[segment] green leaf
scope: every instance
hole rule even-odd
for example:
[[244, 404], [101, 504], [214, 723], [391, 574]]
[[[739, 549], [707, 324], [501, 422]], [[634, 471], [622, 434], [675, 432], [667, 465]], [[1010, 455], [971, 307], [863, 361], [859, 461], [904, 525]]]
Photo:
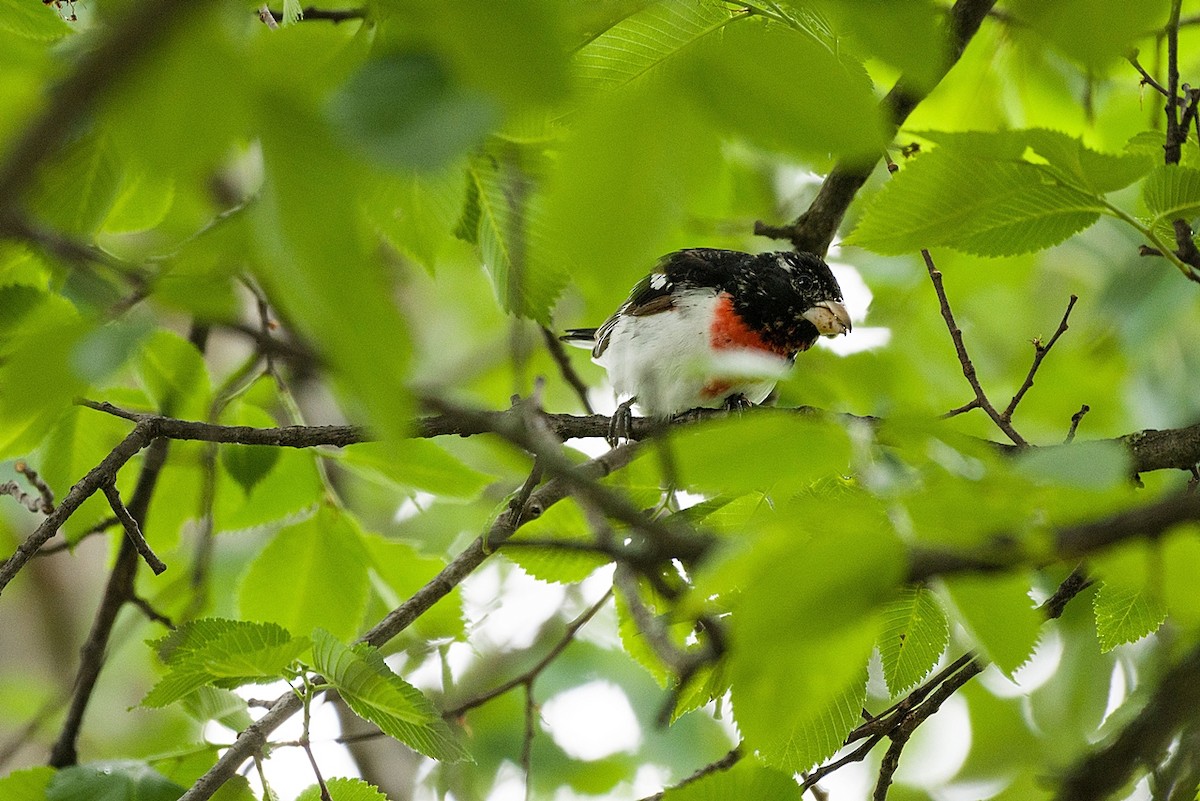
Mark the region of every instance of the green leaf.
[[1106, 207], [1102, 199], [1058, 180], [1049, 168], [1021, 160], [984, 159], [965, 148], [946, 144], [914, 159], [907, 167], [892, 177], [868, 207], [859, 224], [845, 242], [883, 254], [895, 255], [941, 246], [980, 256], [1014, 255], [1047, 248], [1094, 224]]
[[[130, 432], [130, 423], [118, 418], [81, 407], [71, 407], [55, 422], [38, 454], [36, 466], [58, 499], [64, 497], [72, 486], [100, 462]], [[99, 523], [113, 515], [111, 509], [102, 493], [94, 493], [71, 517], [63, 526], [64, 533], [73, 541]], [[159, 532], [151, 519], [146, 535], [153, 547], [161, 548], [170, 541], [159, 537]], [[119, 474], [118, 486], [127, 502], [133, 476], [129, 469]]]
[[248, 495], [224, 470], [220, 471], [215, 510], [215, 525], [217, 531], [241, 530], [279, 522], [284, 520], [293, 521], [299, 516], [305, 515], [322, 501], [325, 491], [316, 464], [316, 454], [310, 450], [292, 449], [280, 449], [278, 464], [257, 483]]
[[338, 691], [341, 696], [356, 714], [380, 727], [385, 733], [399, 740], [420, 753], [440, 761], [455, 761], [470, 759], [445, 722], [425, 696], [391, 671], [374, 648], [360, 644], [350, 649], [328, 632], [318, 629], [314, 634], [313, 656], [314, 666]]
[[[670, 439], [681, 485], [706, 493], [766, 490], [776, 486], [795, 490], [822, 477], [843, 472], [847, 469], [850, 456], [849, 438], [842, 427], [834, 423], [806, 419], [794, 413], [757, 409], [753, 414], [735, 416], [673, 431]], [[745, 454], [754, 454], [755, 458], [747, 459]]]
[[54, 6], [42, 3], [37, 4], [15, 0], [0, 0], [0, 29], [25, 38], [41, 41], [51, 41], [62, 37], [72, 32], [72, 28], [62, 18]]
[[184, 708], [195, 720], [202, 721], [215, 720], [233, 731], [242, 731], [254, 722], [249, 714], [247, 701], [232, 691], [212, 686], [203, 686], [181, 699]]
[[175, 198], [174, 181], [145, 169], [139, 170], [132, 165], [125, 165], [123, 184], [103, 223], [103, 231], [111, 233], [138, 232], [150, 229], [162, 222], [171, 208]]
[[[475, 159], [467, 170], [477, 214], [475, 239], [494, 286], [500, 305], [509, 312], [550, 326], [550, 310], [567, 282], [567, 273], [563, 266], [562, 255], [556, 257], [539, 198], [532, 194], [529, 178], [521, 173], [516, 165], [493, 159]], [[464, 215], [464, 223], [469, 226], [470, 222]]]
[[432, 170], [448, 164], [479, 144], [500, 119], [499, 109], [486, 94], [456, 84], [453, 77], [432, 52], [385, 53], [364, 63], [338, 91], [330, 101], [329, 114], [347, 144], [384, 167], [399, 170]]
[[689, 0], [660, 0], [648, 4], [610, 27], [578, 50], [573, 60], [573, 67], [578, 83], [585, 88], [593, 90], [613, 90], [642, 78], [704, 39], [713, 35], [741, 17], [729, 8], [718, 3], [696, 2]]
[[[235, 480], [248, 496], [252, 493], [253, 489], [266, 477], [279, 461], [281, 448], [271, 446], [223, 445], [220, 450], [221, 463], [227, 474]], [[222, 416], [221, 422], [225, 424], [258, 427], [273, 427], [277, 425], [276, 421], [264, 410], [245, 402], [239, 402], [230, 406]]]
[[728, 770], [711, 771], [701, 778], [679, 787], [669, 789], [662, 795], [663, 801], [729, 801], [733, 799], [752, 799], [756, 801], [801, 801], [800, 789], [793, 777], [785, 772], [758, 764], [751, 758], [743, 758]]
[[432, 274], [454, 234], [453, 230], [461, 212], [464, 198], [464, 169], [460, 163], [442, 170], [427, 174], [408, 176], [380, 175], [363, 203], [365, 213], [390, 243], [420, 263]]
[[368, 562], [358, 525], [348, 513], [324, 503], [313, 517], [280, 530], [250, 565], [242, 581], [238, 595], [239, 610], [246, 619], [276, 623], [295, 633], [306, 633], [317, 627], [329, 629], [347, 637], [359, 632], [368, 597]]
[[1080, 189], [1096, 194], [1106, 194], [1126, 187], [1145, 176], [1155, 167], [1156, 159], [1150, 154], [1127, 148], [1126, 152], [1119, 154], [1103, 153], [1086, 147], [1080, 138], [1070, 136], [1062, 132], [1045, 129], [1032, 129], [1024, 133], [1024, 139], [1036, 154], [1047, 161], [1056, 171], [1059, 177]]
[[[766, 149], [791, 153], [808, 158], [838, 158], [870, 164], [890, 138], [868, 77], [862, 69], [809, 35], [780, 26], [739, 25], [708, 41], [686, 59], [686, 74], [681, 87], [689, 90], [699, 111], [710, 115], [717, 129], [731, 131]], [[793, 97], [792, 102], [781, 104], [776, 101], [783, 96]]]
[[288, 631], [277, 625], [215, 618], [206, 618], [185, 624], [166, 636], [151, 643], [168, 667], [168, 672], [147, 694], [141, 703], [148, 707], [161, 707], [174, 702], [209, 684], [222, 687], [235, 687], [250, 683], [268, 683], [284, 677], [289, 666], [309, 645], [307, 638], [293, 638]]
[[352, 445], [342, 450], [338, 458], [349, 467], [398, 486], [417, 488], [434, 494], [465, 498], [475, 497], [493, 478], [471, 468], [431, 440], [412, 438], [386, 444], [375, 442]]
[[1029, 598], [1030, 582], [1027, 576], [1019, 573], [1014, 575], [994, 576], [958, 576], [946, 580], [945, 585], [963, 621], [987, 656], [1005, 673], [1010, 676], [1028, 659], [1039, 638], [1043, 617]]
[[68, 144], [59, 157], [47, 163], [31, 200], [41, 218], [53, 227], [72, 234], [89, 234], [95, 232], [108, 215], [118, 197], [122, 181], [121, 165], [112, 144], [106, 136], [92, 133]]
[[[729, 664], [734, 712], [748, 748], [757, 750], [770, 764], [796, 773], [834, 753], [857, 722], [865, 690], [867, 661], [884, 624], [881, 611], [903, 577], [903, 553], [881, 510], [864, 493], [859, 504], [845, 503], [835, 523], [811, 518], [804, 503], [780, 515], [780, 527], [741, 558], [721, 566], [721, 571], [735, 580], [740, 590], [731, 616]], [[813, 533], [807, 541], [797, 536], [796, 526]]]
[[901, 590], [898, 597], [884, 607], [883, 616], [884, 622], [879, 641], [879, 647], [885, 680], [891, 695], [896, 696], [924, 679], [936, 664], [949, 643], [949, 627], [945, 612], [932, 591], [924, 587], [906, 587]]
[[[411, 412], [411, 399], [406, 389], [410, 344], [407, 328], [395, 302], [394, 275], [381, 263], [379, 251], [366, 245], [356, 201], [360, 190], [359, 169], [350, 161], [322, 123], [302, 107], [271, 99], [263, 100], [263, 153], [265, 177], [262, 199], [252, 211], [259, 235], [254, 240], [261, 250], [257, 275], [276, 304], [321, 350], [352, 419], [366, 418], [385, 441], [405, 439]], [[363, 348], [363, 342], [375, 342], [379, 347]]]
[[[370, 560], [371, 569], [394, 595], [384, 599], [388, 609], [393, 609], [403, 600], [409, 598], [433, 579], [447, 565], [443, 559], [420, 555], [412, 545], [373, 534], [365, 534], [362, 539]], [[461, 593], [456, 587], [414, 622], [412, 629], [419, 637], [427, 639], [451, 638], [458, 639], [463, 636], [464, 630]]]
[[1054, 3], [1045, 3], [1038, 0], [1010, 0], [1006, 8], [1021, 26], [1029, 28], [1069, 57], [1092, 70], [1103, 70], [1126, 56], [1135, 42], [1150, 32], [1160, 28], [1167, 22], [1168, 0], [1144, 0], [1134, 3], [1123, 0], [1060, 0]]
[[206, 419], [211, 395], [211, 385], [204, 359], [196, 346], [172, 331], [158, 330], [144, 342], [136, 358], [135, 365], [140, 383], [158, 410], [165, 414], [194, 419]]
[[83, 394], [86, 384], [71, 366], [71, 355], [75, 346], [88, 330], [70, 303], [58, 296], [35, 292], [25, 287], [8, 287], [0, 290], [0, 458], [25, 455], [43, 439], [76, 396]]
[[46, 789], [57, 772], [52, 768], [43, 766], [16, 770], [0, 778], [0, 796], [8, 801], [45, 801], [46, 795]]
[[1169, 533], [1162, 541], [1161, 561], [1163, 574], [1162, 581], [1162, 599], [1169, 608], [1172, 621], [1184, 628], [1193, 630], [1200, 627], [1200, 596], [1195, 592], [1194, 577], [1200, 573], [1200, 533], [1194, 525], [1184, 525]]
[[45, 801], [176, 801], [186, 791], [183, 787], [170, 781], [145, 763], [131, 760], [121, 760], [93, 763], [64, 768], [56, 773], [49, 783], [45, 797]]
[[1144, 586], [1137, 587], [1106, 581], [1097, 593], [1093, 601], [1098, 636], [1102, 652], [1109, 652], [1119, 645], [1134, 642], [1156, 631], [1166, 619], [1167, 609], [1152, 590]]
[[1174, 234], [1171, 224], [1175, 219], [1182, 219], [1190, 224], [1200, 213], [1200, 169], [1176, 165], [1162, 165], [1154, 169], [1142, 184], [1142, 199], [1152, 216], [1149, 227], [1168, 236], [1168, 241], [1173, 241]]
[[[387, 797], [374, 786], [361, 779], [353, 778], [335, 778], [326, 779], [325, 783], [332, 801], [388, 801]], [[296, 801], [322, 801], [321, 787], [314, 784], [306, 789], [297, 797]]]

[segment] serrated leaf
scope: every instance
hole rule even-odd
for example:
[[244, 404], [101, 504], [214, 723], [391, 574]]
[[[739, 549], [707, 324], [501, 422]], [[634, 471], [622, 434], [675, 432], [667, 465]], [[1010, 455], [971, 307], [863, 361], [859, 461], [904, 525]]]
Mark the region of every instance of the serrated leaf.
[[182, 706], [193, 718], [199, 721], [215, 720], [233, 731], [242, 731], [254, 722], [249, 714], [246, 700], [232, 691], [212, 686], [202, 686], [193, 693], [182, 698]]
[[361, 644], [350, 649], [327, 631], [319, 629], [313, 633], [313, 665], [338, 691], [341, 696], [357, 715], [376, 724], [381, 730], [422, 754], [441, 761], [470, 759], [445, 722], [425, 696], [391, 671], [374, 648]]
[[1191, 223], [1200, 213], [1200, 169], [1176, 165], [1161, 165], [1153, 170], [1142, 184], [1142, 199], [1152, 216], [1148, 226], [1173, 242], [1174, 232], [1171, 223], [1178, 218]]
[[60, 38], [72, 32], [71, 28], [62, 18], [53, 5], [42, 3], [31, 3], [20, 0], [0, 0], [0, 29], [31, 40], [48, 41]]
[[[387, 797], [373, 785], [361, 779], [353, 778], [338, 778], [334, 777], [325, 781], [331, 801], [388, 801]], [[297, 797], [296, 801], [322, 801], [323, 796], [319, 785], [312, 785], [306, 789]]]
[[[818, 763], [830, 757], [840, 749], [849, 733], [863, 720], [861, 715], [866, 699], [867, 670], [863, 669], [862, 674], [820, 708], [802, 717], [777, 721], [777, 725], [756, 732], [752, 737], [752, 743], [765, 762], [791, 772], [807, 771]], [[738, 709], [735, 695], [735, 717]], [[738, 717], [741, 726], [743, 717]]]
[[468, 169], [468, 178], [475, 188], [472, 197], [477, 203], [477, 243], [501, 305], [507, 312], [532, 319], [544, 325], [550, 325], [550, 311], [566, 283], [568, 274], [561, 260], [551, 255], [551, 239], [545, 230], [545, 219], [529, 180], [513, 165], [482, 159], [474, 161]]
[[908, 587], [901, 590], [898, 598], [884, 607], [883, 616], [884, 622], [879, 641], [879, 647], [885, 680], [890, 692], [894, 697], [922, 680], [936, 664], [949, 642], [949, 627], [945, 613], [933, 592], [926, 587]]
[[225, 687], [233, 687], [251, 683], [265, 683], [285, 677], [285, 670], [308, 646], [307, 638], [294, 638], [284, 629], [278, 625], [214, 618], [207, 618], [184, 624], [170, 634], [151, 643], [170, 670], [150, 691], [142, 701], [143, 706], [160, 707], [172, 703], [208, 684]]
[[800, 787], [791, 775], [782, 771], [762, 765], [751, 759], [742, 759], [729, 770], [711, 771], [698, 780], [689, 782], [683, 786], [669, 789], [662, 795], [663, 801], [730, 801], [734, 799], [743, 799], [757, 801], [801, 801]]
[[1047, 167], [1019, 160], [980, 159], [973, 154], [948, 145], [921, 155], [888, 181], [845, 243], [884, 254], [896, 255], [940, 246], [980, 256], [1016, 255], [1051, 247], [1095, 223], [1107, 208], [1101, 198], [1060, 182]]
[[1030, 580], [1023, 573], [1013, 575], [991, 576], [960, 576], [947, 579], [945, 583], [951, 597], [965, 624], [989, 658], [1010, 677], [1030, 656], [1039, 638], [1043, 617], [1029, 598]]
[[613, 90], [631, 83], [653, 71], [700, 41], [716, 33], [743, 16], [732, 12], [730, 8], [719, 3], [699, 2], [692, 0], [660, 0], [647, 5], [616, 23], [577, 51], [573, 60], [573, 68], [579, 84], [594, 91]]
[[1097, 633], [1102, 653], [1106, 653], [1123, 644], [1134, 642], [1156, 631], [1166, 619], [1168, 608], [1145, 586], [1132, 586], [1106, 581], [1100, 588], [1093, 601]]
[[296, 633], [311, 631], [315, 627], [326, 628], [348, 637], [359, 632], [368, 597], [369, 564], [358, 525], [347, 512], [324, 503], [313, 517], [280, 530], [249, 567], [239, 588], [238, 601], [241, 614], [248, 619], [274, 622]]

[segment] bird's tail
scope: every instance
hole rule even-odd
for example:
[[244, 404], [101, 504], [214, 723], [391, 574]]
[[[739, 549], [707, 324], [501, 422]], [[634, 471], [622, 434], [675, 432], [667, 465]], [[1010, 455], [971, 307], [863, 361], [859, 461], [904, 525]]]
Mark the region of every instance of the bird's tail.
[[573, 329], [569, 329], [563, 334], [559, 336], [559, 340], [578, 347], [590, 349], [594, 347], [597, 328], [577, 328]]

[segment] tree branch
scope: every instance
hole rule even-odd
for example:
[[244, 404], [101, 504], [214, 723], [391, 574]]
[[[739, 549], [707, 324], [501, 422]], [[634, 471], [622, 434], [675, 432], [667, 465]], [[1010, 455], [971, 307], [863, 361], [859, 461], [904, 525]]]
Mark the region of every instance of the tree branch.
[[[757, 222], [754, 229], [757, 235], [790, 240], [797, 251], [825, 254], [849, 206], [876, 166], [878, 160], [869, 164], [839, 162], [828, 175], [808, 209], [789, 225], [773, 226]], [[894, 134], [917, 106], [957, 62], [995, 3], [995, 0], [958, 0], [948, 12], [949, 50], [946, 62], [934, 80], [924, 87], [917, 87], [905, 75], [900, 78], [881, 103], [881, 109]]]
[[1061, 336], [1068, 328], [1068, 321], [1072, 310], [1078, 299], [1077, 295], [1071, 294], [1066, 310], [1056, 331], [1044, 345], [1038, 338], [1034, 340], [1035, 355], [1032, 364], [1024, 381], [1007, 406], [1001, 413], [1001, 417], [1009, 421], [1017, 406], [1027, 392], [1033, 385], [1035, 376], [1043, 360]]
[[102, 489], [117, 519], [125, 529], [128, 538], [137, 552], [156, 575], [160, 575], [166, 570], [167, 566], [152, 550], [146, 540], [137, 521], [123, 503], [115, 484], [108, 483], [103, 485]]
[[[569, 494], [569, 485], [560, 479], [553, 479], [532, 492], [523, 514], [511, 506], [500, 515], [485, 534], [477, 538], [436, 576], [360, 638], [359, 642], [381, 647], [404, 630], [481, 565], [523, 523], [536, 517]], [[302, 703], [294, 693], [288, 692], [276, 699], [267, 714], [243, 731], [212, 768], [197, 780], [179, 801], [206, 801], [236, 772], [240, 765], [262, 750], [269, 734], [300, 710]], [[576, 468], [583, 475], [595, 481], [628, 464], [638, 454], [640, 445], [630, 443], [614, 449]]]

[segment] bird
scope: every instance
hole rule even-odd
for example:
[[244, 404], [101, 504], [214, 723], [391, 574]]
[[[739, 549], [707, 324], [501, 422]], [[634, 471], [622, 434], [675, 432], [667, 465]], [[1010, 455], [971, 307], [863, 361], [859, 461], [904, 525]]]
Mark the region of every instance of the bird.
[[819, 338], [848, 334], [852, 327], [839, 284], [825, 261], [817, 254], [791, 251], [754, 254], [715, 248], [689, 248], [666, 254], [633, 288], [625, 302], [599, 327], [568, 329], [560, 338], [569, 344], [591, 348], [593, 361], [605, 368], [618, 397], [628, 396], [614, 414], [609, 442], [628, 436], [633, 403], [647, 416], [665, 420], [694, 408], [740, 409], [763, 403], [800, 353], [810, 348]]

